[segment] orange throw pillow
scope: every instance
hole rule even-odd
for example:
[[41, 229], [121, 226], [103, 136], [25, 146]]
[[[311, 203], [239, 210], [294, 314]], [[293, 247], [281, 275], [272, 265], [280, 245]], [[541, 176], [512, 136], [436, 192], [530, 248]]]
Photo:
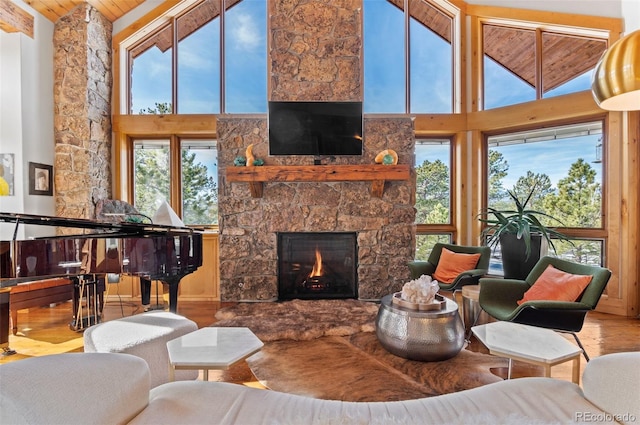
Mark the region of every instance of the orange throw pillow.
[[443, 247], [433, 278], [439, 282], [446, 283], [452, 283], [459, 274], [465, 271], [475, 269], [481, 254], [479, 253], [473, 254], [455, 253]]
[[558, 269], [549, 264], [545, 270], [531, 287], [530, 289], [526, 291], [522, 299], [516, 302], [520, 305], [526, 301], [539, 300], [571, 301], [576, 301], [577, 299], [592, 280], [592, 276], [588, 275], [577, 275], [568, 273]]

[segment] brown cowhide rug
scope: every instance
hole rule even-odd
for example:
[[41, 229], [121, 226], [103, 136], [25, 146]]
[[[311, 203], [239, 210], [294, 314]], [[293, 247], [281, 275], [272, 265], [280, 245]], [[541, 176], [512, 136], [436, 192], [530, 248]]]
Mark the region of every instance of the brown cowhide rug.
[[247, 326], [266, 344], [261, 351], [248, 359], [247, 363], [258, 380], [267, 387], [273, 390], [323, 399], [350, 401], [382, 401], [405, 400], [438, 395], [476, 387], [502, 380], [489, 369], [506, 367], [508, 360], [463, 349], [455, 358], [437, 362], [423, 362], [408, 360], [389, 353], [379, 343], [375, 334], [375, 320], [378, 304], [353, 300], [316, 300], [310, 301], [294, 300], [283, 302], [255, 303], [241, 303], [221, 310], [215, 315], [218, 320], [213, 326]]

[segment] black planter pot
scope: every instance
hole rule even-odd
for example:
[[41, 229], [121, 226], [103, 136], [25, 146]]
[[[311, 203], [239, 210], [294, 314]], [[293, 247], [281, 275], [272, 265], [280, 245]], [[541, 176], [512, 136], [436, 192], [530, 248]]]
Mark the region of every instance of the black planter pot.
[[542, 237], [538, 235], [531, 235], [531, 249], [530, 256], [526, 260], [526, 247], [523, 239], [518, 239], [515, 234], [502, 234], [500, 237], [501, 252], [504, 277], [510, 279], [517, 279], [524, 280], [528, 275], [540, 258], [540, 250]]

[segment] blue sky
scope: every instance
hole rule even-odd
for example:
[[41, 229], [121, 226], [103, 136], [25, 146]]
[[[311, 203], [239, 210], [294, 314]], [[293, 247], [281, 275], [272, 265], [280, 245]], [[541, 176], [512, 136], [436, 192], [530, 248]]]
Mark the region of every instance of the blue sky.
[[[267, 65], [266, 38], [267, 13], [265, 0], [244, 0], [226, 12], [226, 85], [227, 113], [265, 113], [267, 108]], [[364, 0], [364, 101], [366, 113], [403, 113], [405, 102], [404, 19], [402, 11], [384, 0]], [[219, 19], [215, 19], [179, 44], [179, 110], [183, 113], [219, 113]], [[413, 112], [451, 113], [452, 71], [451, 50], [449, 44], [411, 18], [411, 107]], [[593, 164], [597, 139], [592, 136], [561, 142], [544, 142], [510, 147], [502, 151], [510, 167], [504, 186], [510, 188], [520, 176], [525, 175], [528, 170], [549, 175], [554, 184], [567, 173], [571, 164], [580, 156], [600, 171], [597, 164]], [[133, 113], [157, 102], [170, 102], [171, 51], [162, 52], [154, 48], [135, 59], [133, 81]], [[497, 107], [535, 99], [535, 90], [491, 60], [486, 60], [485, 65], [486, 107]], [[591, 73], [588, 72], [544, 96], [548, 97], [589, 88]], [[448, 159], [448, 147], [431, 148], [429, 160]], [[212, 164], [211, 151], [198, 151], [198, 156], [204, 163]], [[417, 163], [421, 164], [424, 159], [418, 152]]]

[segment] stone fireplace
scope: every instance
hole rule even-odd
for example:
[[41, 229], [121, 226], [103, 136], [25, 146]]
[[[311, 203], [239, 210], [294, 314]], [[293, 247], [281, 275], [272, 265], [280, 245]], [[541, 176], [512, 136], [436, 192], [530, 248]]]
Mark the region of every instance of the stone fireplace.
[[285, 232], [277, 234], [278, 271], [278, 300], [301, 299], [318, 299], [357, 298], [357, 238], [354, 232]]
[[[234, 158], [242, 154], [251, 142], [257, 157], [264, 158], [267, 165], [312, 165], [313, 157], [270, 157], [267, 151], [266, 118], [243, 118], [225, 117], [218, 120], [219, 201], [220, 245], [220, 291], [222, 300], [278, 300], [278, 267], [277, 234], [283, 232], [354, 232], [357, 240], [357, 278], [359, 299], [379, 299], [386, 294], [400, 290], [403, 283], [409, 280], [408, 261], [412, 260], [415, 245], [414, 172], [408, 181], [386, 181], [381, 199], [371, 195], [371, 182], [348, 181], [340, 182], [264, 182], [262, 197], [252, 198], [248, 183], [226, 181], [226, 167], [233, 167]], [[322, 158], [322, 161], [341, 164], [373, 164], [376, 153], [390, 147], [398, 152], [400, 163], [412, 164], [414, 160], [412, 120], [408, 117], [365, 119], [364, 136], [364, 155], [356, 157]]]
[[[219, 186], [218, 191], [220, 236], [220, 294], [223, 301], [250, 300], [278, 300], [278, 234], [292, 232], [350, 232], [355, 235], [357, 247], [356, 275], [358, 299], [376, 299], [398, 290], [409, 278], [408, 261], [412, 260], [415, 247], [415, 173], [412, 166], [409, 180], [386, 181], [381, 197], [373, 195], [371, 181], [267, 181], [261, 184], [261, 197], [252, 197], [256, 192], [245, 182], [231, 182], [226, 179], [226, 169], [233, 166], [236, 157], [245, 155], [246, 148], [252, 144], [255, 157], [263, 159], [266, 166], [312, 165], [316, 162], [329, 166], [374, 164], [374, 157], [383, 149], [394, 149], [398, 154], [398, 164], [414, 164], [414, 136], [413, 121], [410, 116], [365, 116], [363, 132], [363, 154], [359, 156], [269, 156], [267, 116], [220, 115], [217, 122]], [[304, 2], [274, 0], [269, 2], [269, 99], [279, 101], [362, 101], [362, 0]]]

